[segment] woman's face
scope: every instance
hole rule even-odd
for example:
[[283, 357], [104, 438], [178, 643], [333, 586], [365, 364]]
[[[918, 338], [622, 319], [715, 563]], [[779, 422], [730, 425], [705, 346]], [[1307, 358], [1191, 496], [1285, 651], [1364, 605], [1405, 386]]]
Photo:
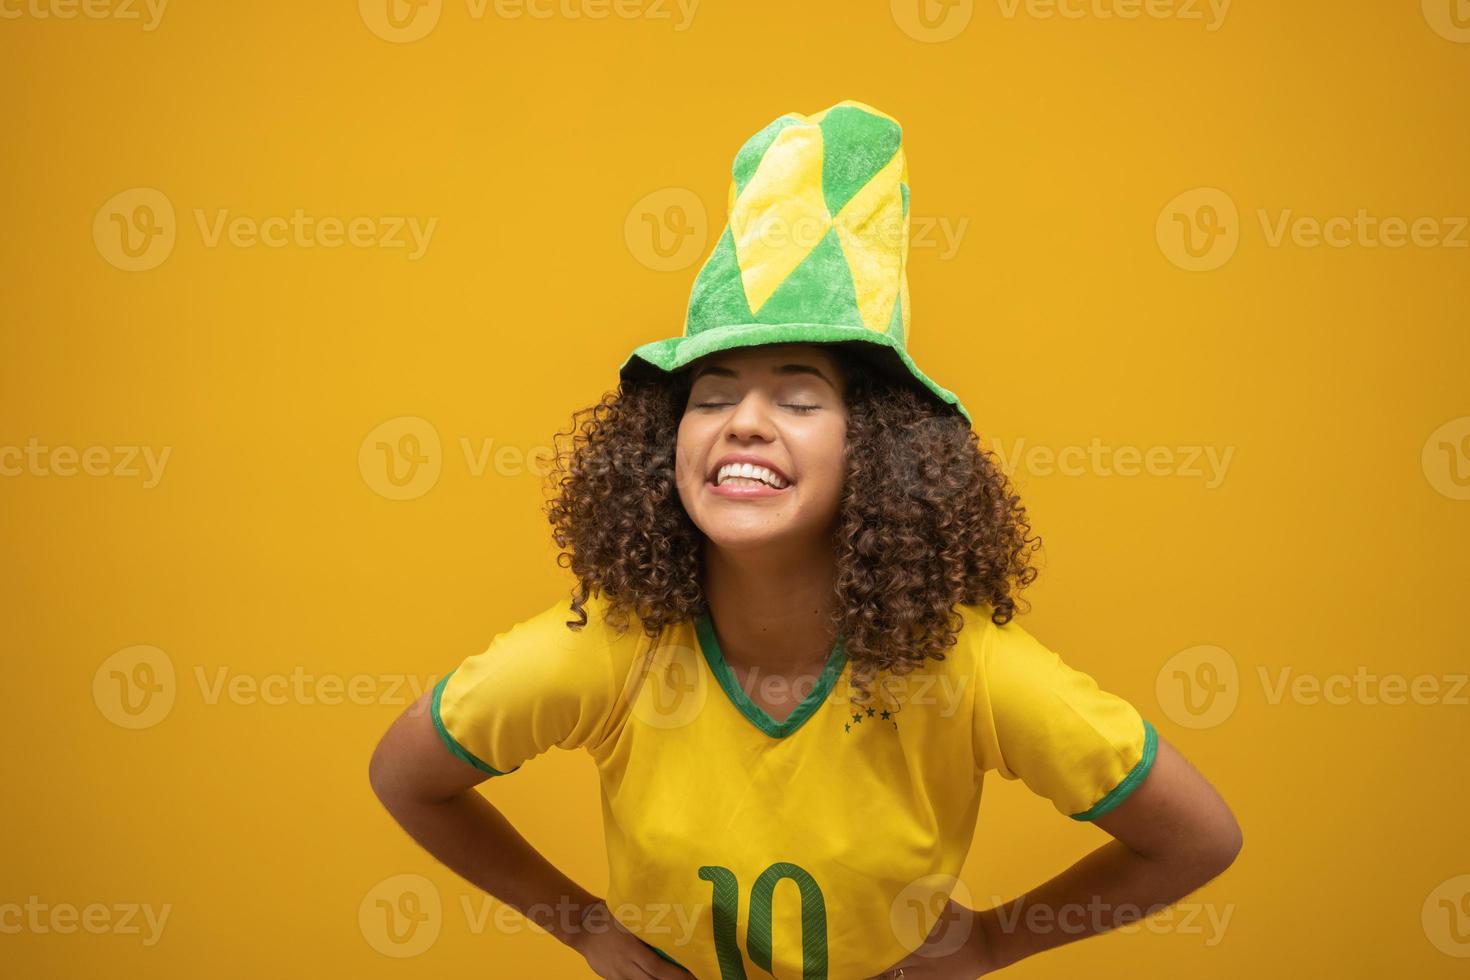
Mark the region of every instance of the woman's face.
[[[776, 344], [730, 350], [710, 355], [692, 365], [692, 386], [677, 435], [676, 478], [680, 498], [689, 516], [712, 544], [729, 549], [823, 540], [834, 527], [842, 492], [847, 415], [845, 385], [838, 363], [818, 344]], [[754, 479], [723, 469], [731, 461], [763, 466], [769, 471]]]

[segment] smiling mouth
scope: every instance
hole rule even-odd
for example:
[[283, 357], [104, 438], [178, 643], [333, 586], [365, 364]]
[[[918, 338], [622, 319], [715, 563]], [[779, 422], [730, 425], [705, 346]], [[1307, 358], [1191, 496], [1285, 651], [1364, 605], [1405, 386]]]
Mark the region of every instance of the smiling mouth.
[[771, 468], [759, 464], [741, 463], [731, 463], [720, 467], [707, 483], [714, 488], [733, 489], [765, 490], [773, 492], [785, 491], [794, 483]]

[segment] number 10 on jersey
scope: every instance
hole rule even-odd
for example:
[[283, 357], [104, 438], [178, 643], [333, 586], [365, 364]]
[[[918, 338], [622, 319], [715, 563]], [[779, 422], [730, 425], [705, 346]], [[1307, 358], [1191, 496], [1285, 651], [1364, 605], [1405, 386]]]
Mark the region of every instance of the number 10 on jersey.
[[[824, 898], [814, 878], [803, 868], [789, 862], [775, 862], [762, 872], [751, 887], [746, 949], [751, 961], [768, 973], [772, 972], [772, 902], [775, 885], [788, 877], [798, 885], [801, 902], [803, 980], [828, 980], [827, 924]], [[747, 980], [737, 938], [738, 909], [740, 897], [739, 883], [734, 873], [724, 866], [706, 865], [699, 868], [699, 878], [711, 882], [713, 889], [713, 933], [722, 980]]]

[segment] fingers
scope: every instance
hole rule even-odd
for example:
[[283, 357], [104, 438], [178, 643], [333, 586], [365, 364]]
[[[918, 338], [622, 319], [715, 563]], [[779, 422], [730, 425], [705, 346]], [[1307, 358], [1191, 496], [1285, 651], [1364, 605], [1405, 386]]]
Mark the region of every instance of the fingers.
[[690, 980], [693, 975], [680, 967], [666, 961], [651, 952], [646, 958], [639, 956], [633, 964], [635, 980]]

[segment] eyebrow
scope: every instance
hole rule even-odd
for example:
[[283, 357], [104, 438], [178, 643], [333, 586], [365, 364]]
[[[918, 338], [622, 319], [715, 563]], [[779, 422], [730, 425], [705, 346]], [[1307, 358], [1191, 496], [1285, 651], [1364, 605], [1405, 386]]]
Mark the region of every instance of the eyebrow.
[[[776, 374], [786, 376], [807, 374], [816, 376], [826, 382], [836, 392], [838, 387], [821, 370], [812, 365], [797, 363], [778, 365], [773, 370]], [[709, 375], [732, 378], [739, 376], [736, 371], [726, 367], [711, 365], [705, 365], [697, 369], [691, 378], [691, 383], [704, 375]]]

